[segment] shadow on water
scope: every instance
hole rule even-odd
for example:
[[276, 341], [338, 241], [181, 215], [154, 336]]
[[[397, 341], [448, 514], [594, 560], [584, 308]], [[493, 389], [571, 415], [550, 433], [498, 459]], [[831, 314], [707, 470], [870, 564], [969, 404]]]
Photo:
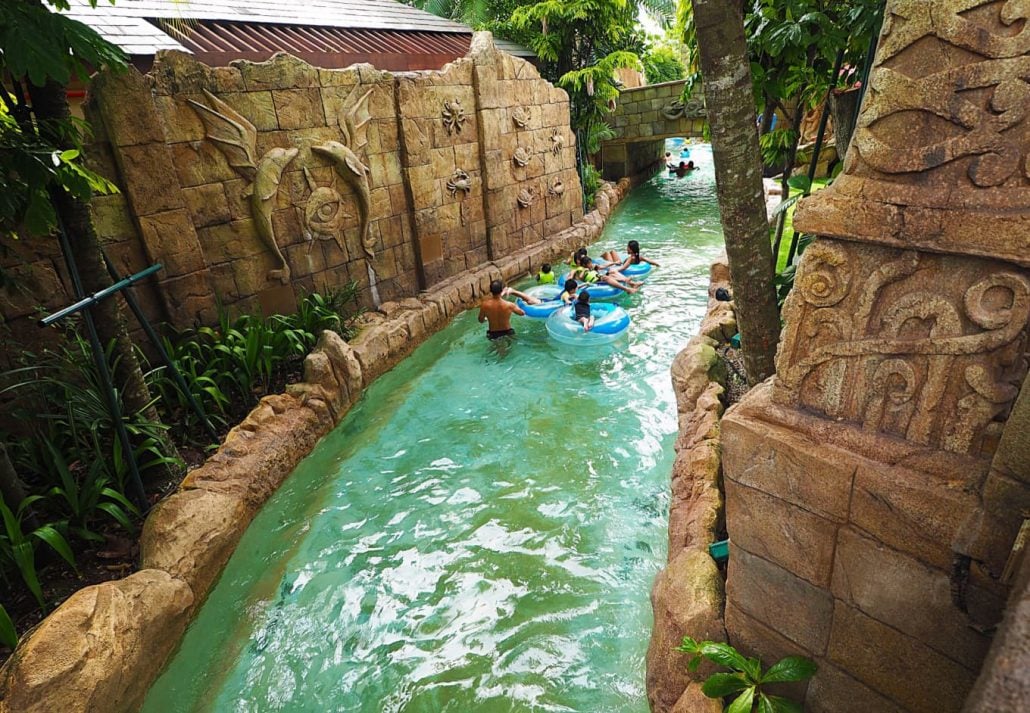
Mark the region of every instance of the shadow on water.
[[516, 339], [489, 342], [473, 311], [461, 315], [373, 385], [340, 425], [319, 444], [255, 518], [170, 665], [153, 687], [143, 709], [149, 713], [216, 711], [342, 711], [410, 713], [548, 711], [644, 713], [643, 667], [650, 622], [648, 590], [665, 557], [668, 487], [677, 419], [668, 371], [672, 358], [696, 330], [706, 304], [707, 264], [722, 249], [710, 162], [701, 148], [692, 154], [703, 169], [681, 180], [662, 175], [634, 191], [614, 213], [594, 254], [638, 239], [646, 255], [662, 263], [639, 295], [622, 298], [634, 321], [625, 340], [597, 349], [577, 349], [552, 342], [542, 322], [518, 320]]

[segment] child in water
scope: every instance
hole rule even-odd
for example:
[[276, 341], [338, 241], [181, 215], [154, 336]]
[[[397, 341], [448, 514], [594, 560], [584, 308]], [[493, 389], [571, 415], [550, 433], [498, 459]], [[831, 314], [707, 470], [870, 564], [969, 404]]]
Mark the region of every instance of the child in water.
[[571, 273], [575, 279], [588, 283], [602, 282], [631, 294], [635, 294], [642, 283], [635, 281], [619, 272], [617, 266], [610, 268], [606, 274], [600, 273], [589, 257], [583, 256], [578, 267]]
[[574, 305], [574, 309], [573, 320], [580, 322], [583, 326], [584, 332], [588, 332], [594, 327], [594, 317], [592, 316], [589, 301], [590, 297], [588, 292], [585, 291], [580, 293], [578, 298]]
[[559, 297], [564, 304], [570, 304], [575, 298], [578, 285], [575, 279], [567, 279], [564, 285], [564, 290]]
[[541, 284], [556, 284], [556, 277], [552, 270], [550, 263], [543, 263], [540, 270], [536, 276], [537, 282]]
[[638, 240], [630, 240], [627, 246], [627, 257], [623, 261], [615, 250], [609, 251], [603, 254], [604, 259], [616, 264], [615, 269], [621, 271], [631, 265], [635, 265], [643, 263], [647, 263], [657, 268], [661, 266], [656, 262], [645, 258], [641, 255], [641, 251]]

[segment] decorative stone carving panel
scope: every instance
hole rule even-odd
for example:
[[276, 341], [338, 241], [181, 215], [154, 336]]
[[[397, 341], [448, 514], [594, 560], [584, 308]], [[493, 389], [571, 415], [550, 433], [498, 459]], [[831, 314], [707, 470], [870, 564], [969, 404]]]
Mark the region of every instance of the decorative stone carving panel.
[[887, 4], [883, 34], [845, 169], [833, 186], [801, 204], [794, 224], [806, 232], [938, 251], [999, 257], [1030, 266], [1030, 21], [1030, 6], [1026, 2], [986, 0], [893, 0]]
[[860, 424], [867, 431], [890, 434], [924, 446], [974, 455], [991, 450], [1026, 373], [1027, 330], [1030, 317], [1030, 273], [1000, 261], [927, 254], [820, 238], [808, 248], [799, 267], [794, 290], [785, 309], [786, 329], [778, 357], [776, 400], [836, 419]]

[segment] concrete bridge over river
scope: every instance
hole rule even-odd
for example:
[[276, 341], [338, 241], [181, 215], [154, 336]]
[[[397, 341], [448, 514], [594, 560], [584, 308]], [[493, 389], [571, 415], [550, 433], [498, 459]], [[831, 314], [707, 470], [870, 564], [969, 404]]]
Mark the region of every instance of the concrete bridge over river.
[[636, 174], [662, 158], [665, 139], [680, 137], [702, 137], [706, 114], [700, 91], [687, 104], [681, 101], [685, 80], [669, 82], [624, 90], [620, 94], [616, 108], [608, 121], [617, 135], [602, 144], [601, 158], [603, 178], [613, 180]]

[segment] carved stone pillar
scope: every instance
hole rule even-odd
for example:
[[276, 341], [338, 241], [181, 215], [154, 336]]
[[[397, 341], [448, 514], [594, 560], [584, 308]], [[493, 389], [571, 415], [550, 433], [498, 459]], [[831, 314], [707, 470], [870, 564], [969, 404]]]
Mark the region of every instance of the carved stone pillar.
[[843, 174], [829, 188], [800, 203], [794, 225], [820, 237], [804, 254], [784, 315], [786, 324], [774, 379], [752, 392], [723, 420], [728, 531], [734, 546], [728, 577], [727, 627], [734, 642], [769, 659], [799, 651], [818, 659], [822, 669], [805, 692], [809, 711], [959, 711], [980, 667], [1004, 603], [1008, 556], [1030, 500], [1030, 475], [992, 461], [1027, 371], [1030, 273], [1030, 4], [984, 0], [888, 0], [879, 50]]

